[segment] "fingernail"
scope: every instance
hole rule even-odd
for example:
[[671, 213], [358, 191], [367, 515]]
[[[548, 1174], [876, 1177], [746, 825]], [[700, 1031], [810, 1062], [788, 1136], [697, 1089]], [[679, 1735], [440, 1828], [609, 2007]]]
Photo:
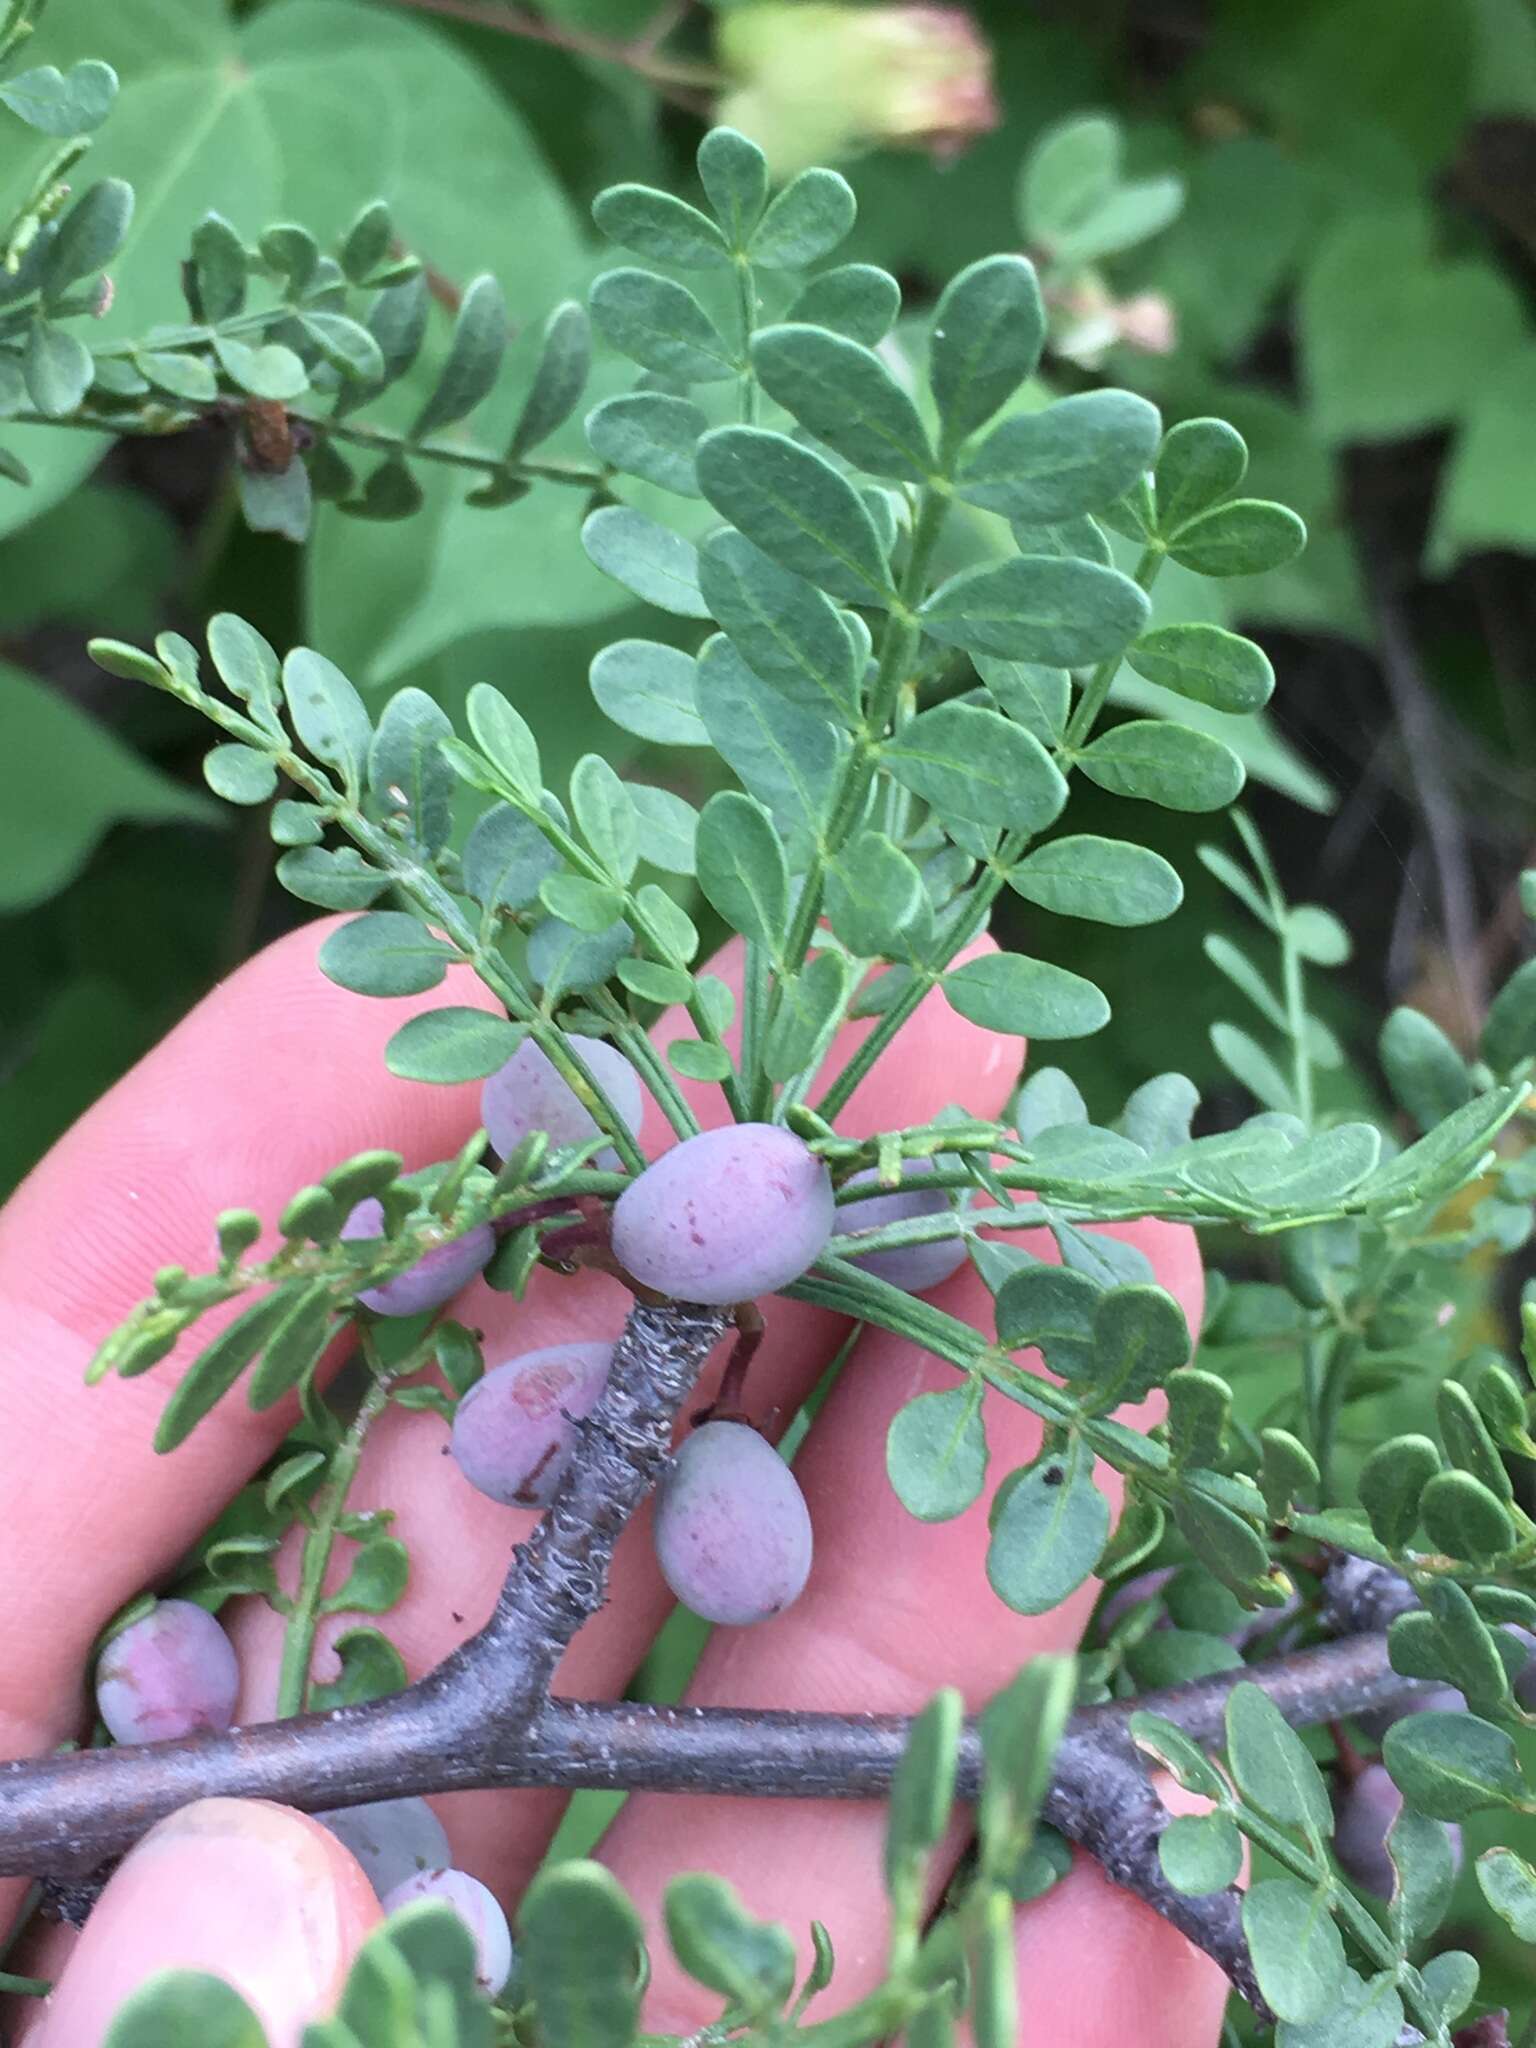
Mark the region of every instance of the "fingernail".
[[191, 1804], [152, 1828], [114, 1873], [68, 1962], [40, 2030], [28, 2036], [28, 2048], [96, 2048], [128, 1994], [161, 1969], [200, 1970], [222, 1976], [243, 1995], [265, 2027], [271, 2048], [295, 2048], [306, 2022], [331, 2010], [356, 1947], [381, 1916], [372, 1888], [353, 1858], [323, 1827], [291, 1809], [259, 1801], [208, 1799]]

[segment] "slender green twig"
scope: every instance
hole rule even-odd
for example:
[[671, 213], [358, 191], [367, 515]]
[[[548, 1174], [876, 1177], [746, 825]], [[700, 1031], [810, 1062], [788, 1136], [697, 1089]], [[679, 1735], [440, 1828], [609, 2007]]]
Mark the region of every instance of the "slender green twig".
[[426, 1361], [428, 1345], [391, 1372], [382, 1365], [365, 1327], [361, 1327], [361, 1350], [371, 1378], [352, 1423], [329, 1460], [325, 1482], [311, 1506], [301, 1553], [299, 1583], [291, 1610], [287, 1613], [274, 1717], [281, 1720], [305, 1711], [308, 1703], [315, 1643], [326, 1579], [350, 1489], [355, 1479], [369, 1431], [388, 1405], [392, 1380], [420, 1368]]

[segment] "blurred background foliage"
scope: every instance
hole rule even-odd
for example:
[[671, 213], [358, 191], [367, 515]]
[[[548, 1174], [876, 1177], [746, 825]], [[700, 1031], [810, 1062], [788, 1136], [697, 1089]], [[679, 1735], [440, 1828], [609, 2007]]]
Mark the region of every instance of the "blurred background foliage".
[[[1053, 389], [1126, 384], [1177, 418], [1215, 411], [1237, 423], [1254, 453], [1249, 487], [1300, 509], [1313, 535], [1301, 561], [1253, 586], [1166, 574], [1157, 595], [1172, 617], [1219, 616], [1264, 640], [1280, 676], [1273, 711], [1242, 724], [1252, 807], [1293, 898], [1330, 902], [1356, 934], [1332, 1021], [1357, 1053], [1330, 1081], [1345, 1096], [1375, 1096], [1367, 1049], [1389, 1000], [1415, 1000], [1463, 1042], [1522, 941], [1514, 878], [1531, 856], [1536, 719], [1536, 12], [1518, 0], [982, 0], [970, 10], [809, 0], [551, 0], [536, 12], [490, 0], [54, 0], [27, 62], [106, 58], [123, 92], [84, 169], [131, 179], [139, 203], [104, 332], [133, 333], [178, 315], [178, 267], [198, 218], [214, 206], [247, 235], [288, 218], [330, 241], [377, 194], [432, 278], [436, 330], [398, 405], [434, 375], [460, 287], [488, 267], [504, 287], [514, 331], [506, 371], [463, 436], [500, 447], [530, 381], [544, 315], [618, 260], [589, 225], [591, 195], [621, 176], [690, 190], [692, 146], [716, 114], [749, 129], [785, 171], [815, 159], [850, 170], [861, 208], [848, 256], [890, 268], [918, 316], [956, 266], [996, 248], [1027, 248], [1040, 259], [1054, 305]], [[0, 810], [0, 1191], [209, 984], [303, 912], [273, 886], [265, 818], [215, 804], [201, 782], [202, 733], [181, 707], [91, 669], [85, 637], [200, 630], [215, 609], [238, 609], [277, 643], [318, 645], [370, 692], [418, 683], [454, 713], [476, 679], [506, 688], [539, 731], [552, 781], [591, 746], [697, 797], [698, 757], [647, 746], [603, 721], [585, 682], [593, 652], [623, 634], [681, 632], [598, 573], [577, 544], [583, 494], [544, 486], [508, 506], [476, 510], [452, 471], [422, 471], [426, 502], [412, 518], [362, 520], [324, 503], [302, 547], [240, 520], [232, 425], [214, 418], [189, 433], [120, 443], [40, 426], [5, 430], [34, 482], [0, 481], [0, 757], [7, 767]], [[1171, 924], [1132, 933], [1061, 923], [1049, 940], [1110, 993], [1120, 1028], [1065, 1050], [1092, 1105], [1174, 1066], [1241, 1110], [1206, 1033], [1233, 1005], [1200, 946], [1242, 917], [1193, 856], [1205, 828], [1157, 814], [1190, 898]], [[24, 188], [47, 144], [26, 135], [7, 151], [7, 200]], [[599, 351], [588, 405], [633, 374]], [[1127, 675], [1125, 702], [1155, 706], [1155, 687]], [[578, 418], [553, 443], [555, 454], [585, 451]], [[985, 514], [960, 545], [986, 553]]]

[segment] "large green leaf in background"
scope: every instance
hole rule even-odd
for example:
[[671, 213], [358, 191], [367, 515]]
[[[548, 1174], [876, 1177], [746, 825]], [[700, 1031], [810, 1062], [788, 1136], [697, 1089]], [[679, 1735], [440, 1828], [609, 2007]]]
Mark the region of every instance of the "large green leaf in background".
[[[463, 282], [478, 269], [497, 268], [523, 318], [535, 319], [559, 296], [577, 243], [574, 217], [515, 115], [448, 39], [413, 16], [342, 0], [278, 0], [237, 29], [218, 0], [66, 0], [51, 9], [28, 60], [68, 65], [87, 55], [104, 58], [118, 68], [124, 91], [77, 177], [122, 175], [136, 187], [137, 207], [129, 242], [114, 268], [117, 296], [105, 329], [125, 335], [172, 316], [179, 300], [178, 267], [195, 224], [209, 207], [222, 212], [248, 237], [278, 218], [297, 219], [323, 238], [334, 236], [369, 199], [388, 198], [404, 238], [445, 276]], [[0, 484], [0, 531], [25, 522], [86, 472], [101, 445], [41, 429], [7, 434], [38, 480], [30, 492]], [[40, 146], [25, 161], [29, 172], [42, 157]]]
[[101, 835], [117, 820], [220, 822], [219, 806], [157, 771], [49, 685], [35, 682], [14, 667], [0, 664], [0, 759], [25, 765], [25, 772], [8, 776], [6, 800], [0, 808], [0, 912], [23, 910], [55, 893], [82, 868]]

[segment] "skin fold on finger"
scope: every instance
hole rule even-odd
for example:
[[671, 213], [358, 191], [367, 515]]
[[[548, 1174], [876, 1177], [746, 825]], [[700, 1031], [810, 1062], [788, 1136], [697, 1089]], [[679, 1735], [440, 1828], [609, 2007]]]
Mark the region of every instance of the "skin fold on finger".
[[[149, 1288], [156, 1267], [175, 1260], [200, 1271], [214, 1263], [213, 1217], [234, 1204], [274, 1213], [297, 1187], [359, 1149], [389, 1145], [416, 1165], [453, 1151], [477, 1122], [474, 1089], [427, 1089], [389, 1076], [382, 1047], [405, 1018], [446, 999], [369, 1000], [344, 992], [319, 974], [314, 955], [335, 920], [320, 920], [278, 942], [222, 984], [85, 1116], [38, 1167], [0, 1215], [0, 1489], [12, 1528], [27, 1533], [0, 1590], [0, 1618], [9, 1652], [0, 1667], [0, 1755], [25, 1755], [77, 1732], [84, 1706], [84, 1662], [100, 1625], [121, 1603], [171, 1566], [291, 1425], [291, 1407], [254, 1417], [239, 1396], [222, 1404], [170, 1460], [153, 1453], [154, 1424], [180, 1369], [219, 1325], [207, 1317], [173, 1358], [143, 1378], [86, 1388], [83, 1374], [99, 1340]], [[453, 974], [449, 1000], [490, 1001], [466, 973]], [[18, 1889], [0, 1886], [0, 1912]]]
[[[1019, 2008], [1018, 2048], [1058, 2048], [1067, 2041], [1084, 2048], [1217, 2048], [1230, 1987], [1222, 1970], [1138, 1897], [1112, 1883], [1092, 1857], [1074, 1851], [1072, 1868], [1050, 1891], [1017, 1914], [1015, 1947]], [[1159, 1774], [1153, 1781], [1165, 1805], [1175, 1812], [1208, 1811], [1208, 1805]]]
[[[890, 1420], [912, 1397], [956, 1383], [951, 1368], [884, 1333], [870, 1330], [836, 1386], [796, 1462], [816, 1534], [816, 1562], [805, 1594], [786, 1614], [752, 1629], [715, 1631], [687, 1697], [694, 1704], [791, 1707], [839, 1712], [916, 1712], [939, 1684], [955, 1684], [974, 1710], [1035, 1653], [1073, 1647], [1094, 1605], [1093, 1581], [1041, 1618], [1021, 1618], [1004, 1607], [986, 1581], [987, 1504], [999, 1481], [1039, 1449], [1041, 1425], [1029, 1411], [994, 1392], [983, 1405], [990, 1452], [987, 1492], [967, 1513], [945, 1524], [921, 1526], [906, 1514], [885, 1478], [884, 1445]], [[629, 1800], [604, 1842], [603, 1855], [633, 1892], [654, 1934], [650, 2025], [690, 2031], [716, 2016], [707, 1995], [677, 1970], [659, 1934], [662, 1892], [670, 1874], [705, 1868], [733, 1881], [753, 1913], [788, 1923], [808, 1962], [811, 1914], [827, 1923], [839, 1957], [838, 1996], [856, 1998], [879, 1981], [886, 1951], [886, 1909], [880, 1871], [885, 1811], [879, 1804], [692, 1798], [666, 1806], [656, 1794]], [[1114, 1230], [1141, 1247], [1196, 1328], [1201, 1300], [1200, 1264], [1190, 1231], [1149, 1221]], [[975, 1270], [966, 1269], [932, 1297], [950, 1312], [986, 1326], [991, 1299]], [[1113, 1502], [1119, 1501], [1118, 1475], [1101, 1467], [1098, 1479]], [[1021, 1241], [1040, 1256], [1054, 1257], [1052, 1241], [1032, 1234]], [[1151, 1409], [1124, 1417], [1147, 1422]]]
[[[412, 1557], [412, 1578], [403, 1599], [381, 1622], [415, 1676], [424, 1673], [490, 1616], [512, 1544], [532, 1526], [534, 1515], [497, 1506], [468, 1486], [447, 1454], [447, 1431], [425, 1418], [391, 1410], [373, 1430], [352, 1498], [357, 1507], [390, 1507]], [[924, 1121], [953, 1100], [978, 1115], [998, 1112], [1019, 1069], [1020, 1043], [968, 1024], [934, 992], [917, 1010], [900, 1045], [864, 1080], [840, 1123], [850, 1133]], [[579, 1635], [561, 1666], [556, 1690], [579, 1697], [614, 1697], [642, 1659], [672, 1602], [654, 1561], [646, 1509], [619, 1544], [608, 1611]], [[619, 1334], [630, 1299], [618, 1282], [590, 1273], [571, 1278], [540, 1271], [520, 1305], [478, 1283], [462, 1296], [454, 1312], [483, 1331], [490, 1364], [546, 1344]], [[451, 1834], [456, 1859], [508, 1899], [514, 1898], [541, 1856], [565, 1803], [564, 1794], [529, 1792], [448, 1796], [435, 1802]], [[752, 1365], [752, 1412], [772, 1430], [784, 1428], [844, 1339], [843, 1320], [793, 1301], [769, 1303], [767, 1336]], [[283, 1624], [262, 1601], [248, 1601], [228, 1618], [240, 1650], [244, 1684], [239, 1713], [243, 1721], [271, 1715]], [[718, 1088], [684, 1084], [703, 1123], [716, 1126], [728, 1119]], [[652, 1155], [670, 1143], [670, 1129], [651, 1102], [642, 1136]], [[871, 1027], [860, 1022], [841, 1034], [826, 1068], [834, 1074]], [[730, 985], [741, 985], [741, 947], [732, 946], [710, 964]], [[725, 1344], [702, 1379], [697, 1405], [709, 1399], [730, 1350]], [[672, 1012], [655, 1029], [663, 1046], [685, 1027], [682, 1012]], [[357, 1619], [340, 1615], [322, 1626], [325, 1643]], [[290, 1580], [295, 1563], [291, 1546], [279, 1569]]]
[[[296, 2048], [305, 2023], [330, 2011], [342, 1988], [353, 1953], [382, 1916], [370, 1884], [355, 1860], [328, 1831], [290, 1809], [262, 1802], [209, 1799], [188, 1806], [151, 1829], [114, 1874], [23, 2041], [25, 2048], [97, 2048], [124, 1999], [150, 1976], [165, 1968], [209, 1971], [232, 1983], [262, 2020], [270, 2048]], [[44, 1966], [62, 1961], [62, 1944], [49, 1944], [37, 1961]]]

